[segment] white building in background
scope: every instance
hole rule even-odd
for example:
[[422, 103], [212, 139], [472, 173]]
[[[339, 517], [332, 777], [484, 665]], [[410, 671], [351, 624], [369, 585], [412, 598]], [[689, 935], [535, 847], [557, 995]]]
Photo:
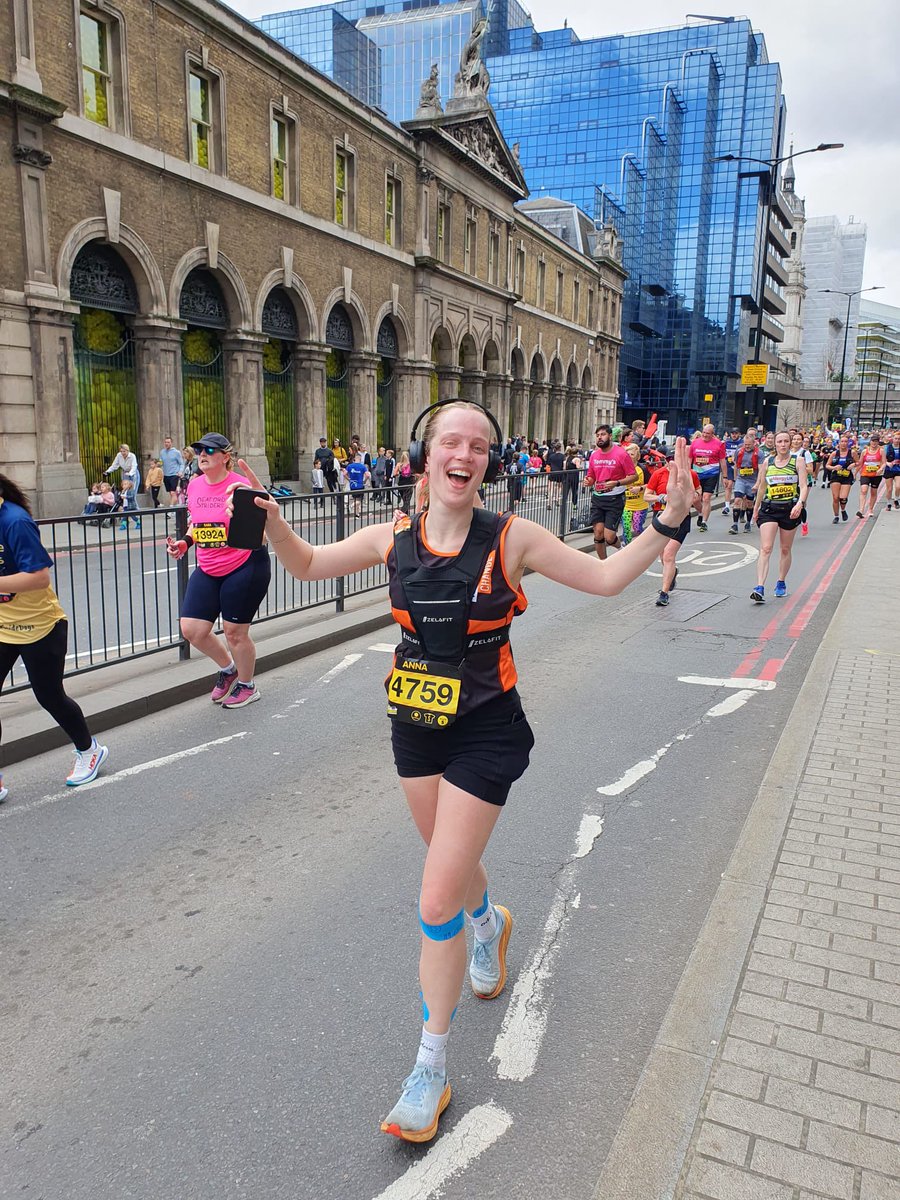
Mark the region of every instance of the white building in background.
[[788, 281], [784, 288], [786, 311], [782, 319], [784, 335], [778, 356], [795, 371], [795, 377], [800, 374], [802, 353], [802, 338], [805, 316], [805, 303], [807, 291], [803, 253], [803, 237], [806, 220], [804, 199], [797, 195], [795, 188], [796, 178], [792, 160], [788, 160], [781, 182], [784, 199], [791, 213], [793, 226], [789, 234], [791, 253], [785, 264], [788, 275]]
[[[802, 257], [805, 274], [806, 297], [803, 303], [801, 369], [802, 381], [805, 386], [821, 384], [836, 378], [841, 371], [845, 331], [848, 325], [848, 298], [839, 292], [853, 292], [862, 289], [867, 230], [866, 225], [851, 219], [843, 225], [836, 216], [807, 217], [803, 230]], [[858, 325], [860, 296], [850, 298], [846, 359], [844, 366], [845, 379], [850, 379], [855, 373], [856, 329]]]
[[863, 296], [860, 303], [856, 351], [857, 373], [859, 386], [855, 394], [860, 408], [860, 421], [872, 425], [900, 425], [900, 308], [875, 302]]

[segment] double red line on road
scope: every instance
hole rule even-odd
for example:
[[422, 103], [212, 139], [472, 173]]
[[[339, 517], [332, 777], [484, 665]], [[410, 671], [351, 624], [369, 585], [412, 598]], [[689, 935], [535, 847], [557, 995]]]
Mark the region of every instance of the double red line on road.
[[864, 530], [866, 524], [861, 521], [836, 552], [832, 546], [819, 558], [798, 588], [779, 608], [778, 614], [761, 630], [758, 641], [734, 671], [732, 676], [743, 678], [751, 675], [773, 681], [792, 653], [793, 644], [782, 659], [770, 658], [760, 670], [758, 664], [773, 637], [784, 629], [788, 619], [810, 588], [814, 590], [787, 629], [787, 636], [795, 643], [804, 631], [840, 567], [856, 540]]

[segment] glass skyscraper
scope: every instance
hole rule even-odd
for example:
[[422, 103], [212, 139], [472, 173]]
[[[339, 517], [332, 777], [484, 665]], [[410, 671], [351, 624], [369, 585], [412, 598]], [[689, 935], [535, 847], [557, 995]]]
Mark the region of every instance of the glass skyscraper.
[[[571, 28], [538, 33], [516, 0], [490, 4], [486, 64], [492, 80], [489, 98], [507, 142], [516, 143], [531, 195], [553, 195], [575, 203], [602, 224], [612, 220], [624, 242], [624, 264], [629, 273], [623, 310], [620, 404], [626, 418], [655, 410], [683, 429], [711, 416], [718, 422], [744, 419], [745, 397], [738, 384], [741, 363], [753, 357], [759, 301], [766, 297], [761, 323], [761, 358], [776, 363], [789, 242], [783, 226], [790, 221], [773, 188], [772, 219], [768, 219], [766, 166], [750, 161], [713, 162], [720, 155], [768, 161], [783, 154], [785, 112], [779, 66], [768, 61], [764, 38], [743, 18], [582, 41]], [[449, 98], [463, 43], [484, 8], [480, 0], [427, 5], [420, 0], [386, 0], [382, 5], [346, 0], [333, 6], [262, 18], [260, 25], [302, 55], [299, 43], [276, 29], [276, 21], [300, 29], [326, 11], [336, 11], [379, 47], [383, 109], [395, 122], [411, 118], [432, 62], [439, 62], [442, 99]]]

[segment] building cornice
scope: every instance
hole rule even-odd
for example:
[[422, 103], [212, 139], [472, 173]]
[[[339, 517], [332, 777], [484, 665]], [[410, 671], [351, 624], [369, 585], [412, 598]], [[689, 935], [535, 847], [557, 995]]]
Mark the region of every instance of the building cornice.
[[67, 105], [41, 93], [0, 78], [0, 107], [24, 114], [43, 123], [48, 123], [59, 120], [66, 111]]

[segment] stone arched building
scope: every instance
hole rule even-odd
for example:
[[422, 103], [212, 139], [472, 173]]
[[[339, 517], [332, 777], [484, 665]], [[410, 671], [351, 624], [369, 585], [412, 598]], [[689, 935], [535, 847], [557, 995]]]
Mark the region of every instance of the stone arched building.
[[619, 303], [624, 275], [617, 255], [574, 248], [516, 206], [528, 195], [525, 181], [485, 99], [443, 113], [426, 107], [402, 128], [393, 126], [216, 0], [21, 0], [0, 7], [0, 135], [14, 152], [0, 161], [0, 466], [34, 496], [40, 515], [79, 512], [85, 490], [125, 440], [144, 460], [170, 434], [181, 445], [220, 428], [264, 478], [309, 481], [310, 453], [321, 435], [403, 447], [415, 414], [435, 397], [459, 395], [486, 403], [507, 433], [583, 438], [614, 411]]

